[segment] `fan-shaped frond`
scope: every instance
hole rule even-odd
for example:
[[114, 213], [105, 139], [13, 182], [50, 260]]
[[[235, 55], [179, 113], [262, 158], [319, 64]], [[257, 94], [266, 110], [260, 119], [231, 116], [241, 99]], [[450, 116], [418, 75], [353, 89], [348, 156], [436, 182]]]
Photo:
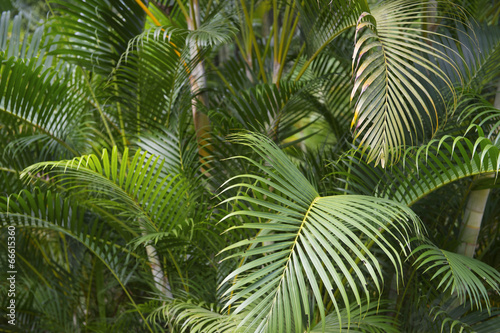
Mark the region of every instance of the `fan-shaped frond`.
[[[415, 145], [419, 139], [434, 133], [440, 120], [439, 110], [446, 107], [449, 98], [456, 99], [453, 83], [448, 74], [428, 58], [437, 58], [449, 64], [460, 75], [455, 60], [440, 50], [444, 45], [430, 39], [422, 34], [441, 36], [451, 42], [451, 38], [420, 27], [422, 20], [426, 20], [436, 15], [430, 4], [414, 0], [403, 0], [383, 3], [373, 11], [363, 13], [358, 20], [356, 42], [353, 58], [354, 87], [350, 98], [356, 100], [354, 117], [351, 126], [355, 128], [355, 137], [360, 139], [359, 145], [363, 147], [363, 151], [368, 150], [368, 160], [384, 165], [392, 164], [400, 158], [403, 147], [408, 141]], [[458, 7], [455, 20], [466, 22]]]
[[[177, 223], [183, 222], [189, 211], [189, 201], [185, 198], [185, 193], [190, 185], [181, 178], [171, 175], [161, 178], [157, 169], [161, 169], [164, 162], [157, 156], [149, 155], [145, 152], [138, 150], [130, 162], [127, 148], [120, 157], [115, 146], [110, 156], [104, 149], [101, 158], [93, 154], [87, 155], [64, 161], [38, 163], [29, 167], [23, 171], [22, 178], [26, 178], [30, 174], [42, 173], [51, 175], [52, 181], [63, 187], [72, 194], [79, 196], [93, 204], [107, 210], [112, 209], [118, 209], [119, 215], [132, 220], [132, 223], [137, 223], [148, 232], [172, 231]], [[131, 227], [126, 227], [129, 231]]]
[[[497, 270], [478, 260], [459, 254], [443, 250], [431, 245], [424, 244], [416, 248], [411, 255], [420, 254], [414, 263], [419, 269], [423, 268], [427, 271], [431, 271], [432, 276], [431, 280], [438, 278], [439, 282], [437, 288], [447, 292], [455, 293], [463, 304], [467, 298], [471, 301], [471, 308], [474, 306], [481, 310], [484, 303], [489, 311], [491, 306], [488, 288], [500, 294], [500, 274]], [[488, 289], [484, 286], [487, 285]]]
[[[227, 305], [232, 313], [248, 312], [241, 324], [253, 332], [302, 332], [305, 327], [313, 324], [312, 307], [317, 307], [324, 327], [326, 312], [322, 297], [330, 298], [340, 322], [340, 302], [346, 306], [348, 324], [351, 319], [350, 303], [353, 296], [360, 305], [362, 296], [370, 300], [371, 294], [367, 288], [367, 280], [372, 281], [379, 293], [382, 289], [383, 279], [380, 264], [369, 249], [374, 243], [378, 246], [397, 271], [401, 270], [399, 251], [404, 250], [409, 240], [409, 234], [420, 234], [421, 226], [415, 215], [406, 207], [385, 199], [361, 196], [344, 196], [320, 197], [315, 189], [282, 152], [267, 139], [261, 136], [237, 135], [234, 139], [253, 148], [261, 158], [263, 163], [247, 159], [258, 167], [264, 176], [244, 175], [235, 178], [250, 178], [254, 184], [239, 183], [226, 188], [242, 187], [258, 196], [238, 195], [225, 201], [243, 201], [254, 205], [255, 209], [236, 211], [229, 214], [224, 218], [239, 217], [250, 217], [250, 222], [233, 228], [240, 228], [260, 230], [255, 237], [235, 243], [226, 249], [247, 247], [231, 257], [241, 257], [240, 267], [226, 277], [225, 283], [233, 282], [226, 293], [229, 298]], [[389, 240], [393, 237], [399, 241], [399, 246], [394, 247]], [[357, 265], [361, 262], [365, 265], [366, 274]], [[363, 234], [368, 243], [360, 241], [359, 234]]]

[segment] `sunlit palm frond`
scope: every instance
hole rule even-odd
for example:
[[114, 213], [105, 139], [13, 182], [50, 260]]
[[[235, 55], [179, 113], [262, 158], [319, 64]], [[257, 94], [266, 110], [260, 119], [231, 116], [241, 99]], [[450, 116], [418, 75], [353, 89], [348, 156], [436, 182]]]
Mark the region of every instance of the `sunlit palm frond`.
[[[368, 160], [384, 166], [395, 162], [401, 157], [402, 149], [407, 143], [416, 144], [420, 140], [433, 134], [445, 115], [442, 110], [446, 108], [448, 101], [456, 99], [453, 83], [448, 74], [428, 58], [438, 58], [452, 66], [458, 75], [464, 75], [459, 72], [455, 60], [440, 50], [445, 45], [433, 46], [435, 42], [427, 36], [438, 35], [451, 41], [453, 39], [433, 31], [420, 28], [423, 22], [437, 15], [431, 5], [424, 2], [411, 0], [402, 0], [383, 3], [372, 11], [363, 13], [358, 20], [356, 42], [353, 58], [353, 67], [354, 87], [350, 98], [355, 101], [355, 112], [351, 126], [355, 131], [355, 137], [360, 139], [359, 145], [363, 147], [363, 151], [368, 150]], [[457, 7], [455, 20], [465, 22], [465, 18]]]
[[[374, 244], [380, 248], [397, 271], [402, 270], [398, 252], [404, 250], [411, 234], [421, 234], [420, 223], [411, 210], [392, 201], [362, 196], [344, 196], [320, 197], [315, 189], [282, 152], [262, 136], [238, 135], [234, 139], [253, 148], [263, 161], [248, 160], [258, 166], [263, 176], [247, 175], [240, 176], [253, 180], [254, 185], [242, 183], [228, 187], [240, 186], [268, 198], [250, 197], [242, 194], [227, 200], [248, 202], [255, 205], [255, 210], [232, 211], [226, 218], [247, 216], [255, 221], [233, 228], [242, 228], [260, 230], [255, 237], [232, 245], [226, 249], [246, 247], [245, 250], [231, 256], [241, 258], [240, 267], [226, 277], [225, 283], [233, 282], [226, 294], [229, 298], [227, 305], [234, 315], [245, 310], [249, 312], [241, 323], [253, 332], [273, 332], [281, 330], [288, 332], [302, 332], [305, 327], [314, 324], [311, 307], [317, 307], [322, 321], [321, 328], [325, 325], [326, 310], [322, 298], [327, 296], [332, 302], [337, 316], [341, 322], [340, 309], [346, 306], [348, 325], [351, 318], [351, 296], [360, 304], [361, 297], [367, 297], [369, 302], [371, 294], [367, 288], [367, 280], [372, 280], [379, 293], [382, 289], [383, 279], [380, 265], [369, 249]], [[360, 242], [358, 233], [364, 234], [369, 243]], [[391, 244], [390, 237], [398, 239], [399, 245], [395, 247]], [[365, 274], [358, 266], [362, 262], [367, 269]], [[321, 292], [320, 283], [326, 288]]]
[[[127, 148], [120, 157], [115, 146], [110, 156], [105, 149], [100, 158], [93, 154], [75, 158], [73, 160], [37, 163], [24, 170], [22, 178], [39, 173], [50, 175], [53, 181], [64, 188], [70, 193], [106, 210], [118, 209], [120, 216], [129, 220], [134, 225], [138, 225], [151, 233], [166, 232], [171, 231], [175, 228], [177, 223], [183, 223], [189, 211], [188, 206], [189, 202], [184, 195], [190, 185], [182, 178], [170, 175], [161, 179], [157, 169], [161, 169], [163, 162], [159, 157], [138, 150], [130, 161]], [[130, 226], [125, 229], [133, 232]]]

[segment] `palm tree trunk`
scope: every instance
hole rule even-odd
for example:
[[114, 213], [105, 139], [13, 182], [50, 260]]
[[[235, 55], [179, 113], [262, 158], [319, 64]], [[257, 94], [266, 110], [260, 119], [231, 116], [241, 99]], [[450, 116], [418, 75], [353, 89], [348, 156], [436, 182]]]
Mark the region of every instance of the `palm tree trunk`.
[[162, 269], [157, 252], [154, 246], [150, 245], [146, 245], [146, 250], [151, 268], [156, 288], [164, 295], [168, 298], [172, 299], [173, 297], [170, 286], [169, 282]]
[[[472, 258], [474, 256], [477, 245], [477, 241], [481, 226], [481, 224], [484, 214], [486, 204], [490, 193], [490, 189], [484, 189], [482, 190], [475, 190], [470, 193], [464, 214], [464, 217], [462, 225], [462, 230], [460, 238], [460, 244], [456, 252]], [[500, 109], [500, 80], [497, 86], [497, 90], [494, 103], [495, 108]], [[493, 178], [495, 174], [491, 173], [479, 177], [476, 179]]]
[[[190, 76], [191, 90], [193, 95], [198, 96], [193, 100], [192, 107], [192, 111], [198, 146], [198, 150], [201, 157], [201, 162], [206, 166], [201, 170], [203, 171], [207, 169], [208, 165], [206, 165], [210, 152], [208, 148], [209, 146], [210, 130], [210, 122], [208, 116], [204, 113], [200, 111], [200, 106], [208, 107], [208, 100], [206, 94], [201, 91], [206, 87], [205, 69], [204, 64], [200, 59]], [[191, 0], [190, 17], [186, 17], [189, 30], [196, 30], [200, 24], [200, 12], [198, 0]], [[194, 41], [190, 41], [190, 60], [198, 58], [198, 44]]]

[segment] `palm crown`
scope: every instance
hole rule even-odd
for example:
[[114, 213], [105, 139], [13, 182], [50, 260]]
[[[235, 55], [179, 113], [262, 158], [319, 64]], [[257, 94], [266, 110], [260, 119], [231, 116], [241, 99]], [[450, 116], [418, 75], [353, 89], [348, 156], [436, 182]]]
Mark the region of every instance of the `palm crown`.
[[[4, 11], [0, 20], [0, 126], [2, 155], [0, 159], [2, 268], [9, 264], [6, 229], [16, 227], [16, 325], [0, 323], [3, 329], [39, 332], [135, 331], [202, 332], [405, 332], [464, 331], [491, 332], [499, 326], [498, 195], [500, 100], [500, 53], [499, 4], [489, 1], [404, 0], [370, 1], [234, 1], [54, 0], [47, 3], [50, 13], [43, 23], [33, 28], [23, 16]], [[0, 292], [6, 296], [9, 286], [5, 276], [0, 284]], [[10, 300], [2, 297], [2, 310]]]

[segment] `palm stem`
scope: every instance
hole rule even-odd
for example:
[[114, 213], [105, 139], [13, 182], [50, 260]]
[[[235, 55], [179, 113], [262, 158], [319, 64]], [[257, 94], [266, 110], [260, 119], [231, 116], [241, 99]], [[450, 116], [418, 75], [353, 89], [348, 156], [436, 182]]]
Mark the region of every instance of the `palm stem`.
[[[471, 191], [464, 214], [460, 239], [460, 244], [456, 252], [472, 258], [474, 256], [477, 245], [477, 241], [481, 227], [482, 220], [484, 215], [485, 209], [490, 193], [490, 189], [483, 189], [479, 190], [475, 190]], [[500, 109], [500, 80], [497, 85], [497, 90], [494, 103], [495, 108]], [[478, 180], [483, 179], [492, 178], [495, 176], [494, 172], [477, 177]]]

